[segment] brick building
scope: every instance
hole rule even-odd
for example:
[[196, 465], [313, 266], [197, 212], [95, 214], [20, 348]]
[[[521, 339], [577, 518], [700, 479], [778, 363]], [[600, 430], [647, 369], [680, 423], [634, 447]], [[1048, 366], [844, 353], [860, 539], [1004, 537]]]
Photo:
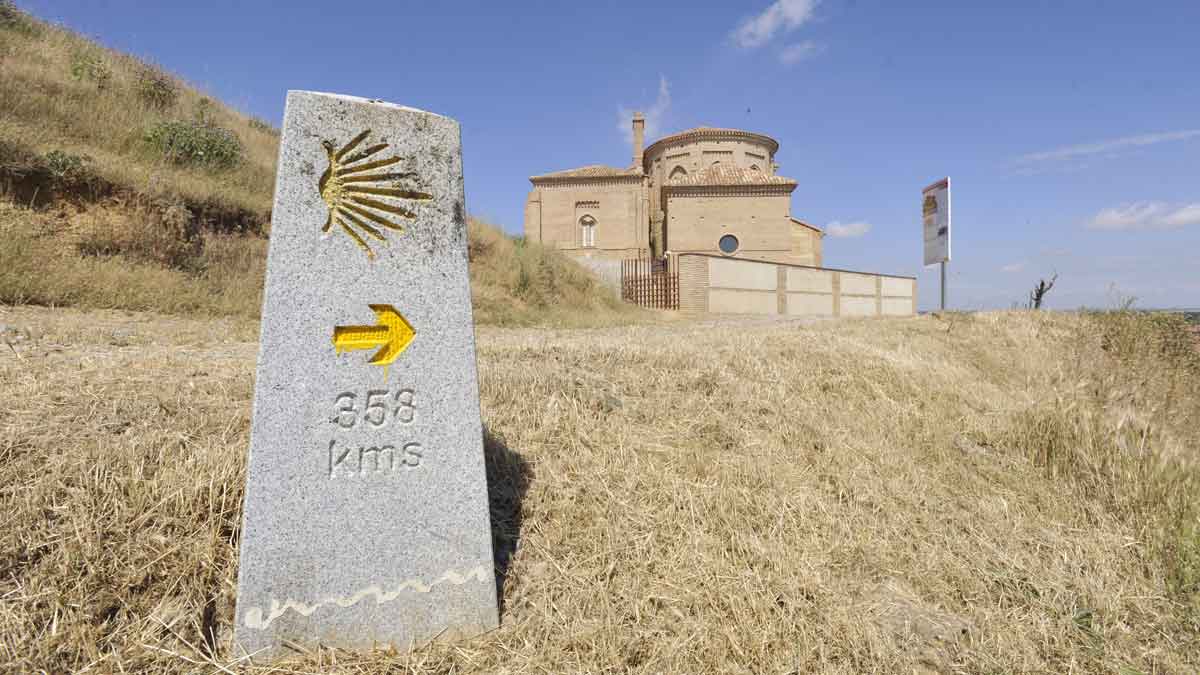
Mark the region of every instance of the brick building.
[[821, 267], [823, 232], [791, 215], [790, 202], [797, 181], [778, 175], [774, 157], [780, 145], [769, 136], [736, 129], [701, 127], [666, 136], [644, 148], [644, 117], [636, 112], [632, 120], [634, 144], [632, 166], [625, 168], [593, 165], [530, 177], [533, 187], [526, 201], [524, 231], [527, 238], [564, 251], [608, 277], [621, 259], [670, 253], [709, 253], [738, 258]]

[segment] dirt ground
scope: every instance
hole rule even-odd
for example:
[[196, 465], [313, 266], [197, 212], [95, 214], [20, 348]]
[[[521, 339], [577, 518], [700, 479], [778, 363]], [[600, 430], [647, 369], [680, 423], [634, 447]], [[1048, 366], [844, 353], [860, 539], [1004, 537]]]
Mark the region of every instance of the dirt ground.
[[[1200, 529], [1193, 513], [1197, 433], [1182, 421], [1200, 419], [1200, 393], [1192, 380], [1101, 336], [1081, 315], [1008, 312], [958, 316], [806, 322], [686, 322], [588, 330], [477, 329], [494, 539], [503, 602], [500, 629], [466, 642], [363, 655], [325, 649], [301, 654], [274, 673], [1082, 672], [1179, 673], [1200, 671]], [[238, 536], [256, 346], [256, 321], [190, 320], [148, 314], [0, 307], [0, 670], [15, 672], [267, 672], [238, 658], [231, 644]]]

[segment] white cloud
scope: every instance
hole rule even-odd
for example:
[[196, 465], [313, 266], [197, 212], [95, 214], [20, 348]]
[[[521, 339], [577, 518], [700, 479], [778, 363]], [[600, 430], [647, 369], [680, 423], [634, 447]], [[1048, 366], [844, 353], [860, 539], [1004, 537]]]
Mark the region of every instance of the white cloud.
[[863, 221], [859, 221], [843, 224], [839, 221], [833, 221], [827, 225], [826, 230], [831, 236], [841, 238], [855, 238], [863, 236], [871, 230], [871, 224]]
[[744, 19], [733, 32], [731, 37], [738, 46], [745, 48], [753, 48], [763, 46], [779, 31], [787, 32], [798, 28], [813, 18], [813, 14], [819, 0], [776, 0], [760, 14]]
[[1200, 203], [1194, 203], [1182, 207], [1167, 215], [1163, 220], [1163, 224], [1169, 227], [1182, 227], [1200, 225]]
[[1002, 266], [1001, 269], [1004, 272], [1011, 273], [1022, 272], [1025, 268], [1025, 262], [1018, 262], [1007, 265]]
[[[642, 111], [645, 117], [645, 137], [644, 142], [648, 143], [653, 139], [659, 136], [664, 126], [665, 119], [670, 107], [671, 99], [668, 81], [660, 74], [660, 82], [656, 100], [647, 108]], [[631, 122], [635, 108], [620, 106], [617, 113], [618, 121], [617, 125], [627, 143], [633, 143]]]
[[1125, 204], [1102, 210], [1089, 220], [1088, 227], [1092, 229], [1113, 231], [1134, 230], [1172, 229], [1196, 225], [1200, 225], [1200, 203], [1189, 204], [1181, 206], [1173, 206], [1163, 202], [1153, 201], [1143, 201]]
[[814, 56], [820, 52], [822, 48], [820, 45], [810, 40], [787, 46], [781, 49], [778, 56], [781, 63], [785, 65], [793, 65]]
[[1073, 159], [1086, 156], [1110, 153], [1116, 150], [1192, 139], [1200, 136], [1200, 129], [1185, 130], [1137, 135], [1063, 147], [1047, 151], [1026, 154], [1016, 159], [1016, 164], [1026, 164]]

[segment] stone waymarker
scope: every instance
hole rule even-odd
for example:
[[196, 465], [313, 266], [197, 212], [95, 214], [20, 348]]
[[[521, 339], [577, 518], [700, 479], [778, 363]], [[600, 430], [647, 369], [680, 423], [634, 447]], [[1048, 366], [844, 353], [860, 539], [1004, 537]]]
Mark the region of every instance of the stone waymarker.
[[280, 654], [288, 643], [363, 648], [392, 645], [403, 649], [440, 635], [463, 636], [494, 628], [498, 622], [467, 262], [465, 213], [459, 126], [451, 119], [401, 106], [345, 96], [292, 91], [287, 98], [270, 239], [244, 511], [235, 633], [238, 649], [263, 658]]

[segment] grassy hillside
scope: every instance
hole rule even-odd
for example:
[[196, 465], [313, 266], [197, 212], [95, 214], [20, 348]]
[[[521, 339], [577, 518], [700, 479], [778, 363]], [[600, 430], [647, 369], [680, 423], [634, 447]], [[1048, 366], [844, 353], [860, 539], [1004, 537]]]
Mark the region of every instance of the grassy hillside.
[[[1108, 315], [1024, 313], [744, 326], [681, 324], [570, 331], [479, 329], [480, 376], [497, 570], [503, 577], [502, 627], [477, 639], [398, 654], [298, 653], [286, 673], [732, 673], [1200, 673], [1200, 426], [1200, 364], [1175, 319], [1126, 312]], [[253, 320], [206, 321], [22, 308], [0, 312], [11, 345], [0, 372], [0, 457], [0, 670], [16, 672], [260, 672], [237, 658], [230, 645], [255, 344]]]
[[[267, 124], [237, 112], [156, 67], [20, 12], [9, 0], [0, 0], [0, 238], [0, 303], [157, 311], [170, 314], [255, 317], [260, 308], [278, 132]], [[559, 253], [503, 236], [496, 227], [471, 221], [471, 272], [478, 321], [508, 325], [605, 325], [645, 316], [621, 303], [593, 277]]]
[[175, 199], [215, 225], [255, 229], [268, 222], [279, 134], [270, 125], [237, 112], [159, 68], [22, 13], [8, 0], [0, 0], [0, 181], [22, 203], [56, 198], [80, 201], [108, 195], [135, 193]]

